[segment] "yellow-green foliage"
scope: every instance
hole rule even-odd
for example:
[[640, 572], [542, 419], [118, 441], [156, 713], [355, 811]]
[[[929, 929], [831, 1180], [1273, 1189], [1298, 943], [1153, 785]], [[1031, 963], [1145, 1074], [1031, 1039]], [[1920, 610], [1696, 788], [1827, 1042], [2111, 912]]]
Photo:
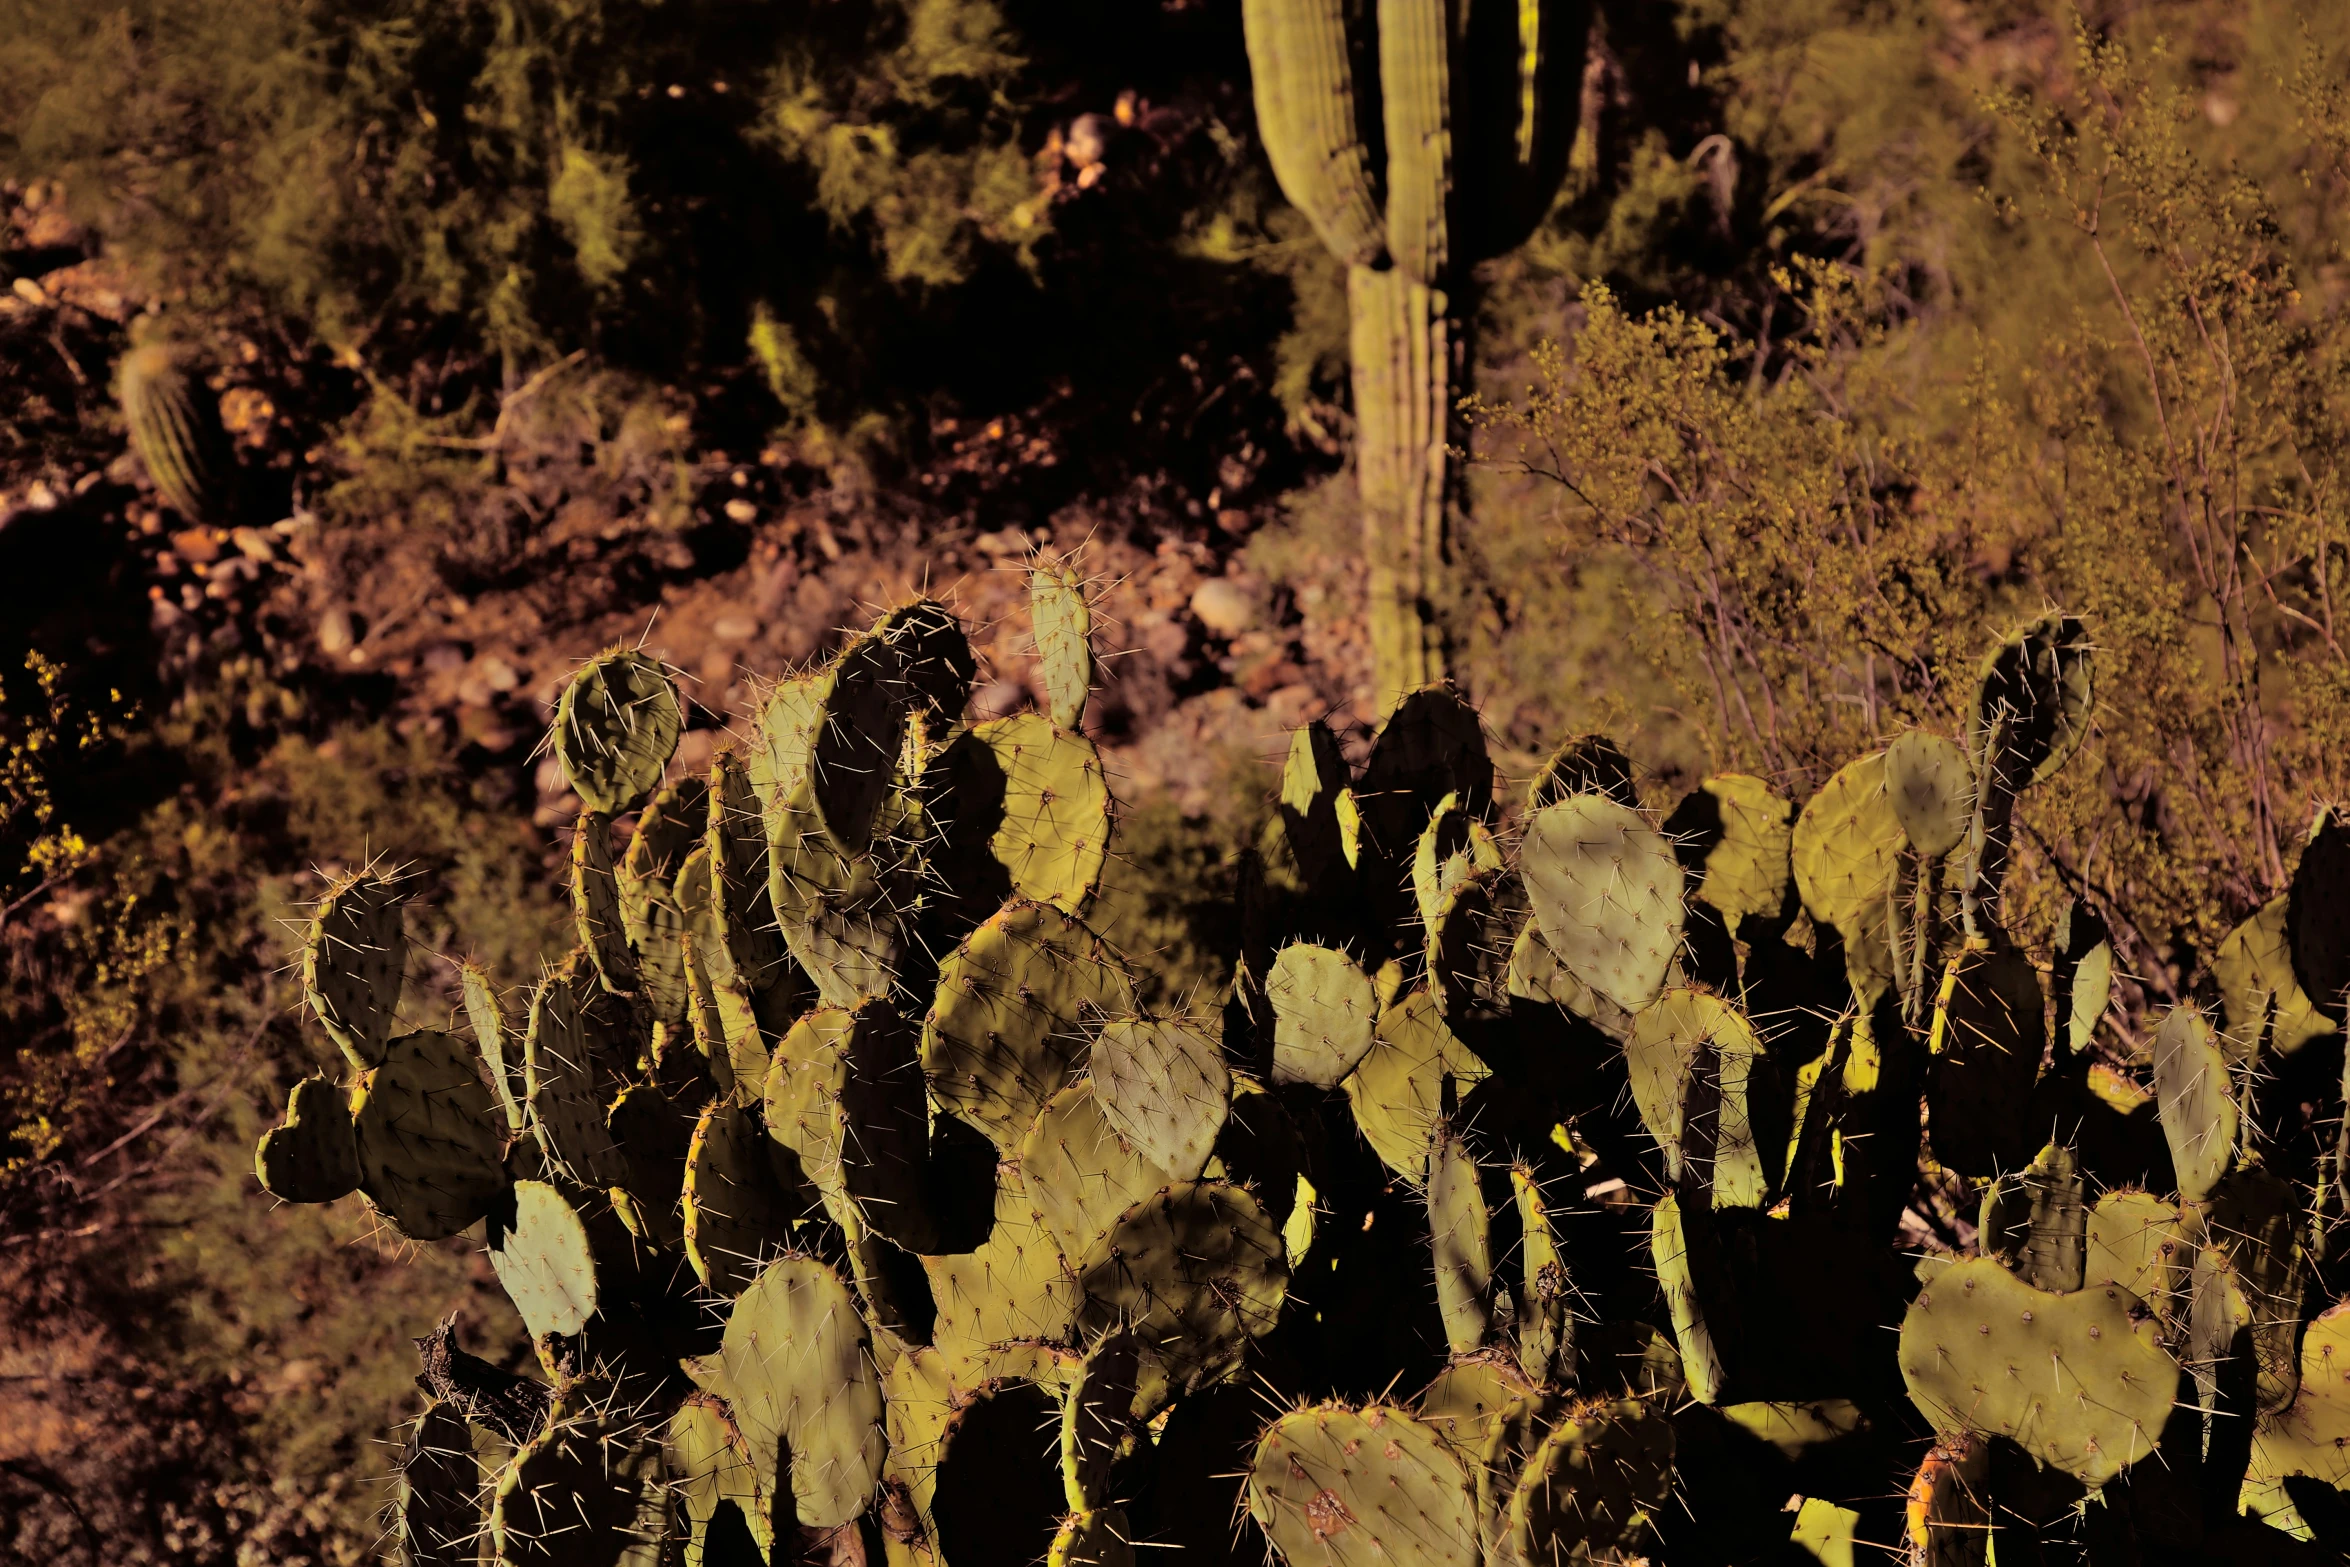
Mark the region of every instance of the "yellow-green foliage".
[[[1828, 762], [1914, 723], [1952, 728], [1984, 633], [2056, 601], [2085, 616], [2099, 644], [2101, 713], [2090, 751], [2026, 806], [2020, 864], [2047, 900], [2058, 879], [2102, 892], [2157, 990], [2175, 987], [2173, 931], [2208, 951], [2230, 924], [2280, 889], [2313, 800], [2339, 795], [2350, 750], [2349, 516], [2343, 495], [2350, 329], [2331, 298], [2302, 288], [2313, 208], [2296, 189], [2276, 195], [2210, 144], [2210, 111], [2165, 52], [2082, 37], [2068, 91], [2001, 94], [1990, 134], [2038, 172], [1984, 210], [2009, 256], [2042, 248], [2081, 284], [2066, 309], [2011, 335], [1905, 311], [1889, 272], [1804, 261], [1778, 272], [1777, 341], [1741, 341], [1676, 308], [1631, 312], [1604, 286], [1587, 285], [1573, 342], [1538, 348], [1525, 396], [1481, 409], [1489, 450], [1529, 479], [1514, 524], [1540, 503], [1559, 521], [1552, 542], [1578, 560], [1615, 558], [1635, 645], [1672, 683], [1714, 766], [1746, 766], [1808, 789]], [[2263, 86], [2301, 107], [2298, 176], [2340, 194], [2341, 97], [2318, 90], [2337, 71], [2313, 42], [2290, 72]]]

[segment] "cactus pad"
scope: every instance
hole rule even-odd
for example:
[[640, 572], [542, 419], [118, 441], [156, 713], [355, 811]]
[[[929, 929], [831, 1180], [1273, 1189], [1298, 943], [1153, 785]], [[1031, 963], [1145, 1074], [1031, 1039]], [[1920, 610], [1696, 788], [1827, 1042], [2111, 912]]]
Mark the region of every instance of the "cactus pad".
[[2181, 1193], [2189, 1203], [2206, 1198], [2233, 1164], [2239, 1121], [2224, 1051], [2200, 1012], [2191, 1005], [2174, 1008], [2156, 1030], [2153, 1049], [2154, 1084], [2160, 1117]]
[[1955, 741], [1914, 729], [1896, 738], [1884, 754], [1884, 778], [1889, 803], [1911, 846], [1932, 859], [1946, 855], [1966, 837], [1973, 807], [1973, 775], [1965, 752]]
[[1046, 1567], [1131, 1567], [1135, 1560], [1131, 1538], [1131, 1527], [1122, 1509], [1113, 1506], [1071, 1513], [1062, 1519], [1047, 1553]]
[[259, 1139], [254, 1166], [261, 1185], [274, 1196], [287, 1202], [326, 1203], [335, 1201], [359, 1189], [360, 1172], [351, 1112], [343, 1090], [320, 1075], [298, 1081], [290, 1094], [284, 1122]]
[[937, 994], [923, 1026], [922, 1059], [933, 1092], [943, 1105], [982, 1131], [1007, 1155], [1016, 1149], [1045, 1103], [1071, 1075], [1085, 1047], [1083, 1024], [1089, 1012], [1130, 1012], [1131, 998], [1125, 976], [1091, 932], [1057, 907], [1015, 901], [984, 922], [941, 965]]
[[872, 855], [843, 856], [824, 833], [813, 812], [811, 786], [805, 778], [790, 795], [766, 803], [771, 900], [789, 950], [828, 1005], [853, 1007], [866, 996], [891, 994], [906, 945], [904, 911], [913, 899], [901, 862]]
[[2100, 1198], [2087, 1215], [2084, 1276], [2086, 1286], [2115, 1282], [2166, 1316], [2185, 1281], [2189, 1249], [2182, 1237], [2180, 1216], [2174, 1206], [2144, 1191], [2115, 1191]]
[[1065, 1258], [1084, 1258], [1127, 1208], [1164, 1186], [1170, 1177], [1117, 1132], [1104, 1113], [1094, 1081], [1081, 1079], [1061, 1088], [1039, 1114], [1020, 1150], [1021, 1169], [1038, 1215]]
[[1848, 969], [1856, 975], [1891, 976], [1892, 954], [1888, 931], [1888, 902], [1895, 888], [1901, 852], [1908, 840], [1886, 784], [1885, 754], [1879, 751], [1845, 764], [1805, 806], [1796, 821], [1791, 841], [1791, 863], [1799, 894], [1813, 918], [1834, 928], [1844, 939]]
[[1325, 1088], [1336, 1087], [1371, 1048], [1379, 1007], [1371, 978], [1346, 954], [1309, 943], [1292, 943], [1277, 954], [1266, 982], [1266, 993], [1274, 1012], [1274, 1080], [1306, 1083]]
[[2043, 781], [2060, 769], [2085, 740], [2094, 712], [2094, 662], [2085, 627], [2077, 618], [2052, 613], [2013, 633], [1985, 659], [1969, 719], [1968, 750], [1982, 772], [1986, 745], [2002, 717], [2018, 772], [2033, 782]]
[[419, 1032], [391, 1041], [381, 1067], [363, 1076], [351, 1108], [362, 1191], [406, 1236], [419, 1241], [439, 1240], [462, 1231], [485, 1214], [504, 1186], [502, 1120], [475, 1069], [471, 1052], [445, 1033]]
[[598, 1279], [588, 1233], [577, 1212], [554, 1185], [524, 1179], [513, 1184], [510, 1211], [493, 1211], [488, 1250], [494, 1270], [534, 1340], [546, 1334], [577, 1336], [598, 1309]]
[[1651, 1213], [1651, 1255], [1666, 1303], [1689, 1396], [1707, 1405], [1719, 1401], [1726, 1376], [1723, 1356], [1708, 1323], [1702, 1285], [1713, 1270], [1713, 1258], [1695, 1248], [1705, 1244], [1708, 1232], [1699, 1226], [1695, 1235], [1676, 1195], [1668, 1195], [1657, 1203]]
[[618, 995], [634, 995], [642, 985], [635, 954], [628, 940], [611, 845], [609, 817], [586, 810], [574, 822], [572, 864], [572, 900], [578, 941], [590, 960], [605, 990]]
[[792, 1221], [801, 1216], [802, 1203], [779, 1176], [768, 1139], [754, 1111], [719, 1100], [702, 1111], [689, 1148], [683, 1194], [683, 1226], [687, 1255], [703, 1284], [723, 1295], [736, 1295], [746, 1287], [765, 1262], [790, 1244]]
[[1579, 794], [1598, 794], [1627, 807], [1637, 808], [1640, 803], [1630, 760], [1609, 735], [1595, 732], [1574, 736], [1562, 743], [1529, 783], [1525, 796], [1526, 808], [1530, 814]]
[[481, 1467], [473, 1452], [471, 1431], [463, 1415], [448, 1401], [434, 1400], [419, 1417], [404, 1446], [399, 1473], [397, 1520], [402, 1567], [453, 1567], [478, 1560], [483, 1523]]
[[869, 1333], [847, 1286], [822, 1263], [803, 1256], [785, 1256], [768, 1265], [735, 1301], [718, 1352], [732, 1412], [750, 1448], [756, 1475], [777, 1474], [786, 1453], [796, 1521], [804, 1527], [829, 1528], [848, 1522], [869, 1507], [878, 1487], [885, 1450], [881, 1388]]
[[835, 849], [844, 856], [862, 855], [871, 847], [876, 822], [898, 766], [910, 701], [898, 652], [879, 631], [869, 631], [848, 645], [816, 678], [811, 692], [818, 711], [811, 731], [807, 779], [814, 818]]
[[1705, 778], [1698, 790], [1712, 802], [1705, 813], [1715, 819], [1715, 830], [1706, 833], [1700, 873], [1692, 895], [1710, 905], [1733, 923], [1746, 917], [1775, 918], [1783, 908], [1790, 875], [1793, 805], [1757, 777], [1725, 773]]
[[1346, 848], [1337, 810], [1342, 797], [1350, 798], [1351, 773], [1334, 735], [1323, 721], [1316, 720], [1292, 732], [1288, 755], [1284, 766], [1279, 805], [1284, 834], [1309, 888], [1336, 895], [1351, 876], [1353, 857]]
[[1361, 829], [1379, 862], [1401, 872], [1428, 816], [1448, 793], [1455, 795], [1462, 810], [1481, 817], [1491, 804], [1493, 769], [1477, 712], [1452, 687], [1439, 683], [1406, 694], [1383, 725], [1353, 794], [1361, 815]]
[[710, 911], [745, 991], [757, 998], [788, 979], [790, 969], [771, 896], [769, 851], [761, 810], [743, 761], [729, 749], [714, 756], [709, 777], [707, 840], [711, 878]]
[[[1685, 1118], [1693, 1079], [1715, 1057], [1724, 1060], [1723, 1075], [1728, 1075], [1730, 1057], [1749, 1063], [1760, 1048], [1752, 1024], [1732, 1005], [1702, 988], [1682, 986], [1667, 990], [1635, 1017], [1624, 1049], [1634, 1101], [1645, 1127], [1664, 1152], [1668, 1175], [1678, 1179], [1687, 1133]], [[1725, 1094], [1721, 1122], [1716, 1129], [1717, 1157], [1728, 1159], [1742, 1188], [1759, 1167], [1742, 1101], [1734, 1108]]]
[[1112, 1128], [1148, 1162], [1174, 1179], [1195, 1179], [1207, 1161], [1226, 1122], [1234, 1086], [1216, 1041], [1189, 1020], [1115, 1019], [1102, 1026], [1091, 1047], [1088, 1070], [1098, 1090], [1097, 1106]]
[[1483, 1200], [1477, 1163], [1459, 1137], [1440, 1123], [1428, 1154], [1427, 1200], [1438, 1302], [1450, 1349], [1456, 1355], [1472, 1353], [1482, 1345], [1491, 1324], [1493, 1275], [1489, 1235], [1490, 1215]]
[[1092, 617], [1081, 580], [1066, 563], [1040, 560], [1030, 574], [1030, 599], [1034, 637], [1053, 726], [1072, 731], [1080, 728], [1093, 683]]
[[682, 728], [682, 714], [674, 684], [656, 660], [632, 649], [613, 648], [586, 663], [567, 685], [559, 701], [553, 733], [554, 749], [569, 782], [588, 810], [615, 817], [634, 810], [651, 796], [675, 751]]
[[1088, 1351], [1064, 1399], [1061, 1429], [1061, 1465], [1069, 1506], [1080, 1513], [1109, 1504], [1111, 1467], [1134, 1446], [1138, 1432], [1133, 1420], [1141, 1365], [1139, 1347], [1130, 1334], [1113, 1332]]
[[1473, 1487], [1461, 1459], [1435, 1430], [1398, 1408], [1375, 1404], [1359, 1409], [1326, 1404], [1285, 1414], [1264, 1432], [1248, 1468], [1248, 1512], [1287, 1562], [1318, 1567], [1379, 1567], [1406, 1561], [1417, 1567], [1476, 1567], [1481, 1559]]
[[765, 1123], [769, 1136], [791, 1150], [833, 1217], [852, 1236], [871, 1228], [920, 1250], [929, 1240], [923, 1182], [927, 1160], [928, 1116], [917, 1029], [885, 1002], [868, 999], [853, 1012], [821, 1007], [797, 1022], [778, 1049], [764, 1084]]
[[1483, 1076], [1484, 1068], [1453, 1033], [1426, 992], [1416, 988], [1379, 1013], [1373, 1044], [1343, 1084], [1359, 1131], [1390, 1170], [1415, 1183], [1427, 1180], [1431, 1138], [1446, 1106], [1448, 1076], [1457, 1084]]
[[2287, 1477], [2305, 1476], [2339, 1490], [2350, 1490], [2350, 1303], [2340, 1303], [2310, 1321], [2300, 1345], [2298, 1391], [2289, 1406], [2260, 1418], [2253, 1437], [2251, 1460], [2242, 1494], [2243, 1505], [2257, 1516], [2284, 1527], [2303, 1522], [2286, 1488]]
[[2021, 1166], [2030, 1157], [2032, 1141], [2044, 1129], [2033, 1126], [2028, 1110], [2046, 1046], [2045, 1004], [2037, 971], [2023, 954], [2012, 951], [1961, 953], [1946, 967], [1928, 1039], [1935, 1063], [1928, 1099], [1932, 1143], [1939, 1162], [1978, 1180]]
[[2338, 1026], [2350, 1021], [2350, 821], [2339, 807], [2321, 811], [2305, 844], [2288, 891], [2284, 931], [2293, 971], [2317, 1012]]
[[962, 888], [995, 884], [1007, 893], [1081, 913], [1099, 888], [1111, 827], [1111, 803], [1100, 755], [1090, 739], [1055, 726], [1040, 714], [1025, 713], [974, 725], [948, 745], [935, 769], [944, 781], [948, 821], [940, 859], [950, 885]]
[[526, 1094], [530, 1125], [545, 1156], [576, 1185], [602, 1189], [623, 1183], [628, 1175], [604, 1117], [604, 1098], [581, 998], [583, 960], [575, 954], [572, 960], [548, 975], [533, 996], [524, 1046]]
[[[685, 1524], [684, 1560], [687, 1567], [703, 1567], [710, 1562], [709, 1542], [721, 1508], [733, 1506], [756, 1544], [765, 1552], [772, 1549], [771, 1509], [759, 1484], [748, 1444], [722, 1398], [699, 1391], [687, 1397], [672, 1416], [666, 1429], [667, 1466]], [[724, 1557], [710, 1567], [727, 1567]]]
[[1524, 1374], [1538, 1383], [1573, 1384], [1576, 1370], [1572, 1281], [1567, 1274], [1556, 1228], [1533, 1168], [1521, 1162], [1510, 1170], [1512, 1193], [1520, 1223], [1520, 1275], [1515, 1298], [1519, 1365]]
[[1635, 1012], [1656, 997], [1679, 945], [1684, 924], [1683, 873], [1666, 842], [1639, 812], [1598, 796], [1584, 795], [1542, 809], [1527, 827], [1519, 864], [1533, 912], [1549, 949], [1572, 975], [1615, 1005]]
[[2314, 1006], [2294, 971], [2285, 931], [2290, 894], [2272, 899], [2221, 941], [2212, 965], [2223, 1005], [2227, 1046], [2232, 1057], [2242, 1060], [2262, 1048], [2276, 1055], [2292, 1055], [2311, 1038], [2334, 1033], [2337, 1025]]
[[667, 1495], [662, 1446], [623, 1421], [609, 1421], [591, 1411], [556, 1421], [519, 1450], [497, 1481], [490, 1533], [499, 1567], [544, 1563], [551, 1567], [615, 1567], [632, 1557], [640, 1563], [657, 1550], [665, 1532]]
[[317, 907], [303, 948], [302, 975], [305, 996], [318, 1020], [355, 1068], [364, 1071], [381, 1065], [399, 1000], [407, 949], [402, 920], [408, 893], [394, 878], [363, 870], [337, 882]]
[[504, 1013], [488, 971], [470, 958], [460, 964], [461, 998], [467, 1021], [510, 1132], [521, 1132], [525, 1125], [524, 1103], [527, 1090], [519, 1054], [509, 1054], [510, 1044]]
[[2063, 1296], [2035, 1290], [1989, 1259], [1970, 1259], [1947, 1267], [1916, 1297], [1901, 1326], [1899, 1362], [1913, 1402], [1946, 1437], [1975, 1432], [2012, 1438], [2035, 1458], [2094, 1488], [2153, 1451], [2177, 1391], [2179, 1366], [2157, 1341], [2156, 1327], [2135, 1296], [2110, 1283]]
[[1254, 1196], [1221, 1181], [1173, 1184], [1128, 1209], [1093, 1251], [1079, 1276], [1083, 1302], [1080, 1320], [1089, 1332], [1132, 1331], [1159, 1383], [1179, 1395], [1234, 1372], [1250, 1340], [1271, 1331], [1287, 1291], [1288, 1270], [1282, 1237]]
[[1533, 1567], [1607, 1558], [1611, 1553], [1637, 1549], [1646, 1542], [1652, 1520], [1671, 1497], [1675, 1441], [1672, 1423], [1636, 1399], [1584, 1407], [1560, 1420], [1526, 1461], [1507, 1513], [1508, 1549], [1513, 1559]]
[[1018, 1339], [1060, 1340], [1067, 1335], [1078, 1308], [1077, 1287], [1056, 1245], [1034, 1214], [1034, 1206], [1015, 1164], [997, 1167], [993, 1224], [984, 1243], [971, 1253], [921, 1258], [937, 1310], [935, 1342], [948, 1371], [966, 1384], [978, 1376], [996, 1346]]

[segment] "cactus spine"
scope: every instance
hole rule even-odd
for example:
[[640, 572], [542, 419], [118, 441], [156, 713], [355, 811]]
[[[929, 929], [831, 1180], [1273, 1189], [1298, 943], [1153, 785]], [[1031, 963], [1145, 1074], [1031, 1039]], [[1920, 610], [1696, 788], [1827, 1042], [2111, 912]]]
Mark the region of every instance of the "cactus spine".
[[1564, 174], [1578, 103], [1576, 83], [1588, 7], [1571, 0], [1532, 0], [1505, 6], [1486, 0], [1249, 0], [1243, 9], [1260, 130], [1279, 183], [1349, 270], [1350, 348], [1370, 620], [1380, 710], [1444, 675], [1449, 519], [1457, 488], [1446, 457], [1465, 342], [1468, 269], [1521, 243], [1547, 208]]

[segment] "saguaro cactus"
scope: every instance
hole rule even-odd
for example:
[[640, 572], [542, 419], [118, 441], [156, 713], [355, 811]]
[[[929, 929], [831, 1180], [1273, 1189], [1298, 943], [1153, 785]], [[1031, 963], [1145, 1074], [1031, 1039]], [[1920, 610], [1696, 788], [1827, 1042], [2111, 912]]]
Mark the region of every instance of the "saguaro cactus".
[[1565, 172], [1578, 104], [1577, 82], [1590, 5], [1577, 0], [1246, 0], [1244, 18], [1260, 127], [1276, 177], [1349, 272], [1350, 344], [1365, 555], [1370, 571], [1370, 618], [1381, 709], [1446, 673], [1440, 609], [1449, 557], [1448, 514], [1455, 488], [1446, 455], [1457, 382], [1464, 364], [1468, 269], [1521, 243], [1546, 210]]

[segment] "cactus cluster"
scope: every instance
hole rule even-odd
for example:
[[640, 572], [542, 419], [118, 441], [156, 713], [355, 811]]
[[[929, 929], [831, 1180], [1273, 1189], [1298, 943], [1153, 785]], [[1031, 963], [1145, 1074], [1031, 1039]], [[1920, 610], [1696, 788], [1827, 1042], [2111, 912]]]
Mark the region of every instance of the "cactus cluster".
[[1528, 0], [1508, 5], [1453, 0], [1248, 0], [1243, 9], [1258, 125], [1278, 183], [1349, 272], [1350, 356], [1374, 663], [1382, 708], [1446, 672], [1442, 609], [1449, 558], [1448, 509], [1457, 500], [1446, 457], [1467, 326], [1469, 273], [1478, 263], [1519, 246], [1547, 212], [1566, 172], [1580, 104], [1582, 57], [1592, 9], [1584, 0]]
[[[290, 1202], [362, 1195], [401, 1234], [435, 1240], [480, 1224], [545, 1376], [514, 1377], [431, 1337], [396, 1508], [410, 1562], [1121, 1564], [1147, 1559], [1516, 1567], [1595, 1560], [1846, 1562], [1907, 1546], [1928, 1562], [2274, 1560], [2312, 1539], [2339, 1546], [2350, 1468], [2350, 1306], [2330, 1307], [2342, 1169], [2339, 1057], [2343, 823], [2322, 816], [2292, 889], [2221, 949], [2219, 1027], [2190, 999], [2160, 1022], [2144, 1086], [2095, 1047], [2114, 966], [2102, 925], [2076, 907], [2055, 936], [2049, 979], [2000, 921], [2013, 806], [2086, 726], [2090, 668], [2078, 624], [2051, 616], [1992, 653], [1968, 742], [1911, 734], [1841, 770], [1800, 809], [1756, 777], [1712, 776], [1660, 817], [1603, 736], [1573, 740], [1515, 798], [1499, 792], [1475, 711], [1443, 684], [1408, 694], [1356, 765], [1320, 723], [1297, 735], [1265, 830], [1237, 867], [1239, 960], [1220, 1013], [1147, 1015], [1126, 961], [1088, 922], [1113, 824], [1100, 756], [1079, 730], [1092, 671], [1081, 585], [1047, 566], [1034, 591], [1052, 712], [964, 724], [975, 662], [951, 613], [927, 600], [890, 612], [823, 668], [774, 687], [757, 735], [696, 778], [668, 778], [681, 715], [662, 670], [625, 649], [589, 662], [559, 707], [555, 747], [584, 804], [571, 863], [578, 940], [513, 1017], [477, 968], [451, 1031], [395, 1029], [407, 959], [399, 878], [361, 871], [317, 907], [301, 969], [311, 1006], [350, 1072], [304, 1080], [256, 1155], [262, 1184]], [[1917, 1259], [1930, 1208], [1949, 1247]]]

